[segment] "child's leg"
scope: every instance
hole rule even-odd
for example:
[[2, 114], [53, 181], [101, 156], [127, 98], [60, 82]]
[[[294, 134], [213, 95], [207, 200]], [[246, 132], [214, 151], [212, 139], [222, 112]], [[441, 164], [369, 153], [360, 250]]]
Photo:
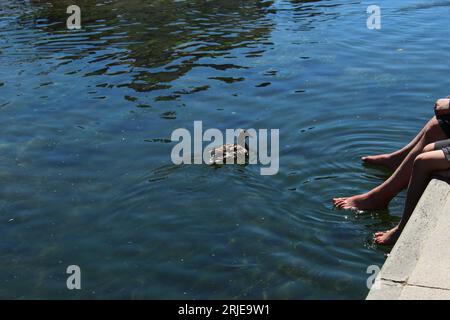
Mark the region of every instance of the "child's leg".
[[411, 150], [397, 169], [392, 175], [392, 176], [379, 186], [373, 189], [367, 193], [350, 197], [340, 198], [334, 198], [333, 201], [334, 205], [338, 208], [345, 209], [356, 209], [367, 210], [385, 208], [393, 197], [395, 197], [400, 191], [406, 187], [411, 176], [414, 160], [418, 155], [422, 153], [426, 145], [434, 141], [442, 140], [447, 138], [446, 134], [442, 129], [436, 120], [436, 125], [431, 122], [415, 146]]
[[437, 120], [434, 116], [422, 129], [414, 139], [408, 144], [401, 149], [398, 150], [389, 154], [384, 154], [369, 156], [362, 157], [362, 161], [367, 163], [384, 166], [394, 171], [397, 169], [397, 168], [408, 154], [417, 144], [428, 129], [430, 127], [434, 125], [439, 125]]
[[441, 150], [436, 151], [432, 151], [421, 154], [415, 159], [411, 178], [408, 188], [407, 196], [403, 216], [398, 226], [386, 232], [380, 232], [375, 234], [375, 242], [379, 244], [391, 244], [395, 242], [402, 231], [414, 210], [428, 183], [432, 172], [447, 170], [450, 168], [450, 162], [446, 157], [445, 153]]

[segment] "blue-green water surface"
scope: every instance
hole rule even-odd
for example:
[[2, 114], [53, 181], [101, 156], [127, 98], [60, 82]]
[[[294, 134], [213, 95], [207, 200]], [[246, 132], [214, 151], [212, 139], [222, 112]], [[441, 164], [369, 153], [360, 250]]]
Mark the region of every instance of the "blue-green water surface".
[[[402, 194], [391, 203], [389, 210], [359, 213], [337, 211], [331, 206], [331, 197], [364, 192], [383, 181], [390, 172], [361, 165], [359, 158], [364, 155], [389, 152], [404, 145], [432, 115], [433, 100], [449, 94], [450, 28], [448, 22], [450, 1], [380, 1], [382, 30], [369, 30], [366, 25], [368, 1], [221, 0], [159, 1], [130, 0], [76, 1], [82, 11], [82, 30], [66, 30], [66, 9], [73, 1], [0, 1], [0, 298], [34, 298], [287, 299], [363, 299], [367, 293], [367, 266], [383, 264], [387, 250], [373, 246], [370, 234], [398, 222], [405, 198]], [[280, 172], [275, 176], [261, 176], [257, 165], [214, 168], [204, 165], [175, 166], [171, 161], [171, 132], [178, 128], [192, 129], [194, 120], [202, 120], [204, 128], [280, 128]], [[66, 289], [66, 267], [79, 264], [82, 272], [82, 291]]]

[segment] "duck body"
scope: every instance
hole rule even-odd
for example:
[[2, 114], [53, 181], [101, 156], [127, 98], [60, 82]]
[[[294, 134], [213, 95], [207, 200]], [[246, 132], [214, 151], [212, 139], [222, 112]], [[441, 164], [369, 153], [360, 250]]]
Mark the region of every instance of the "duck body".
[[215, 148], [210, 151], [210, 158], [208, 164], [211, 165], [220, 165], [230, 163], [234, 163], [234, 164], [238, 163], [238, 159], [244, 159], [245, 163], [244, 164], [248, 162], [249, 154], [248, 147], [246, 143], [244, 147], [238, 144], [226, 144], [219, 147]]

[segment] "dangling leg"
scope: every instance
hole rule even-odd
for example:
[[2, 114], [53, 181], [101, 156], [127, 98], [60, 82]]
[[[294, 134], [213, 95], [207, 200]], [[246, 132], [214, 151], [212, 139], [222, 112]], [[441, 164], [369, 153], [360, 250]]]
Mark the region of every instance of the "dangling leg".
[[418, 143], [429, 127], [436, 125], [438, 123], [436, 118], [434, 116], [422, 129], [419, 133], [409, 144], [405, 146], [401, 149], [389, 154], [383, 154], [379, 155], [362, 157], [362, 161], [366, 163], [384, 166], [394, 171], [395, 171], [409, 153]]
[[399, 225], [388, 231], [384, 232], [379, 232], [375, 234], [375, 242], [379, 244], [393, 244], [397, 240], [407, 223], [426, 187], [430, 179], [431, 174], [436, 171], [441, 171], [450, 169], [450, 163], [442, 150], [438, 150], [424, 153], [418, 156], [414, 162], [412, 176], [410, 181], [403, 215]]
[[354, 196], [346, 198], [337, 198], [333, 199], [333, 202], [336, 207], [343, 209], [358, 209], [365, 210], [385, 208], [396, 195], [407, 186], [410, 178], [415, 158], [421, 153], [422, 153], [426, 145], [435, 141], [447, 139], [447, 136], [440, 126], [437, 120], [432, 121], [426, 126], [425, 131], [416, 144], [411, 150], [397, 169], [392, 175], [392, 176], [379, 186], [364, 194]]

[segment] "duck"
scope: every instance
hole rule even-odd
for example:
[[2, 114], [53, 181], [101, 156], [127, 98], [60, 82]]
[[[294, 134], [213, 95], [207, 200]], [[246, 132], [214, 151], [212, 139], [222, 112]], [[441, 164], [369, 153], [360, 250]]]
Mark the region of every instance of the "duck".
[[247, 132], [249, 131], [244, 130], [239, 133], [237, 141], [244, 141], [244, 146], [238, 143], [234, 144], [225, 144], [221, 146], [215, 148], [209, 151], [210, 157], [208, 164], [211, 165], [220, 165], [230, 163], [236, 164], [239, 159], [244, 159], [246, 162], [241, 164], [247, 164], [249, 157], [249, 147], [247, 143], [246, 138], [253, 136]]

